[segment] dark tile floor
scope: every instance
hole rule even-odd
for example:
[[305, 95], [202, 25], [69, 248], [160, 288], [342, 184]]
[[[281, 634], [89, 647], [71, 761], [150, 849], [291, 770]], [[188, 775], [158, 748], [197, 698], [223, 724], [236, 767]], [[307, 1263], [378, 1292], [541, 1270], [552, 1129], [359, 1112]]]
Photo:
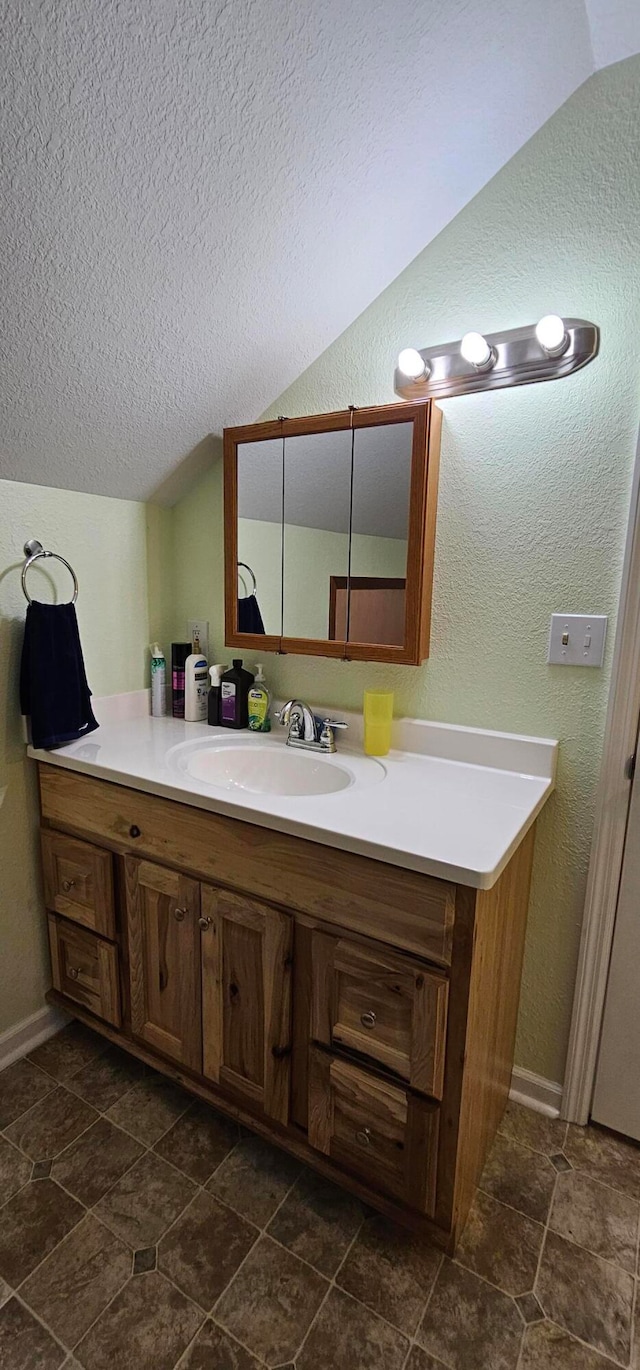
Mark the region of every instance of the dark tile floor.
[[256, 1370], [265, 1366], [293, 1370], [599, 1370], [616, 1365], [640, 1370], [640, 1337], [633, 1343], [640, 1201], [640, 1149], [596, 1129], [579, 1130], [509, 1104], [456, 1257], [452, 1261], [363, 1208], [359, 1202], [234, 1125], [74, 1022], [44, 1045], [0, 1074], [0, 1367], [10, 1370]]

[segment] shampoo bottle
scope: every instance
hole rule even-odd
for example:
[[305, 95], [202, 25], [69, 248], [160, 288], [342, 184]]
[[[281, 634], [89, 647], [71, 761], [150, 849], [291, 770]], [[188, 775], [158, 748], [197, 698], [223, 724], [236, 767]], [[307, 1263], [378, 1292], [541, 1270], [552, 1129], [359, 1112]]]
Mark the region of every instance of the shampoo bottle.
[[153, 717], [162, 717], [166, 715], [166, 664], [164, 654], [159, 644], [155, 642], [151, 648], [151, 713]]
[[258, 663], [256, 667], [256, 673], [254, 683], [249, 689], [248, 700], [248, 726], [251, 731], [268, 732], [272, 729], [269, 717], [270, 696], [266, 684], [262, 664]]
[[208, 698], [208, 721], [209, 725], [216, 726], [220, 724], [220, 712], [221, 678], [224, 667], [220, 664], [214, 664], [209, 669], [209, 674], [211, 683]]
[[233, 659], [232, 668], [223, 673], [221, 679], [220, 722], [222, 726], [238, 729], [246, 728], [248, 724], [248, 696], [249, 690], [254, 680], [253, 673], [243, 669], [242, 659]]
[[188, 655], [185, 665], [185, 721], [198, 722], [206, 722], [208, 706], [208, 672], [206, 659], [198, 651]]

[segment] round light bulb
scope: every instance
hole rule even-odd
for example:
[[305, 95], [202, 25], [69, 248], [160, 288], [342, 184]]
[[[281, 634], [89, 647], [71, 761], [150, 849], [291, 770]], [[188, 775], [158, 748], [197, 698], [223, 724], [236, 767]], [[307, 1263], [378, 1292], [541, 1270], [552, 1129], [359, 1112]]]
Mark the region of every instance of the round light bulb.
[[460, 347], [461, 356], [470, 364], [480, 370], [488, 369], [494, 364], [495, 354], [484, 336], [480, 333], [471, 331], [463, 336]]
[[424, 360], [417, 349], [410, 347], [402, 350], [399, 355], [397, 365], [399, 370], [408, 377], [415, 380], [425, 377], [428, 373], [428, 368]]
[[559, 315], [549, 314], [540, 319], [535, 328], [536, 337], [542, 349], [550, 356], [559, 356], [565, 351], [569, 343], [569, 336], [566, 331], [563, 319]]

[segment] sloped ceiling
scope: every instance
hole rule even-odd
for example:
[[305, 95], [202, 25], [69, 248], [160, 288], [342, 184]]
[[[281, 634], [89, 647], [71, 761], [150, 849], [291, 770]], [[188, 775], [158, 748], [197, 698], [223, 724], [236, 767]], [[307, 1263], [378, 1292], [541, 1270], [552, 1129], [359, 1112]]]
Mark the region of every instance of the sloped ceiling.
[[[595, 69], [585, 0], [492, 0], [243, 0], [128, 0], [128, 4], [96, 4], [94, 0], [0, 0], [3, 38], [0, 114], [4, 146], [0, 184], [4, 218], [0, 246], [0, 475], [12, 479], [140, 499], [149, 498], [207, 433], [255, 418], [382, 290]], [[588, 0], [602, 64], [635, 48], [626, 0]]]

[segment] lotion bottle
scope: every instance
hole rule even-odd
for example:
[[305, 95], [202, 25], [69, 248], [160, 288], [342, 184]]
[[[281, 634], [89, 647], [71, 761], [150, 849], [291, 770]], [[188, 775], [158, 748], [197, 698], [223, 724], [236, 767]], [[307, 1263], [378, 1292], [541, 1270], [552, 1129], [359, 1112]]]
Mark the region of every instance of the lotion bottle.
[[185, 663], [185, 721], [198, 722], [206, 722], [208, 709], [208, 672], [206, 660], [201, 653], [196, 652], [189, 655]]

